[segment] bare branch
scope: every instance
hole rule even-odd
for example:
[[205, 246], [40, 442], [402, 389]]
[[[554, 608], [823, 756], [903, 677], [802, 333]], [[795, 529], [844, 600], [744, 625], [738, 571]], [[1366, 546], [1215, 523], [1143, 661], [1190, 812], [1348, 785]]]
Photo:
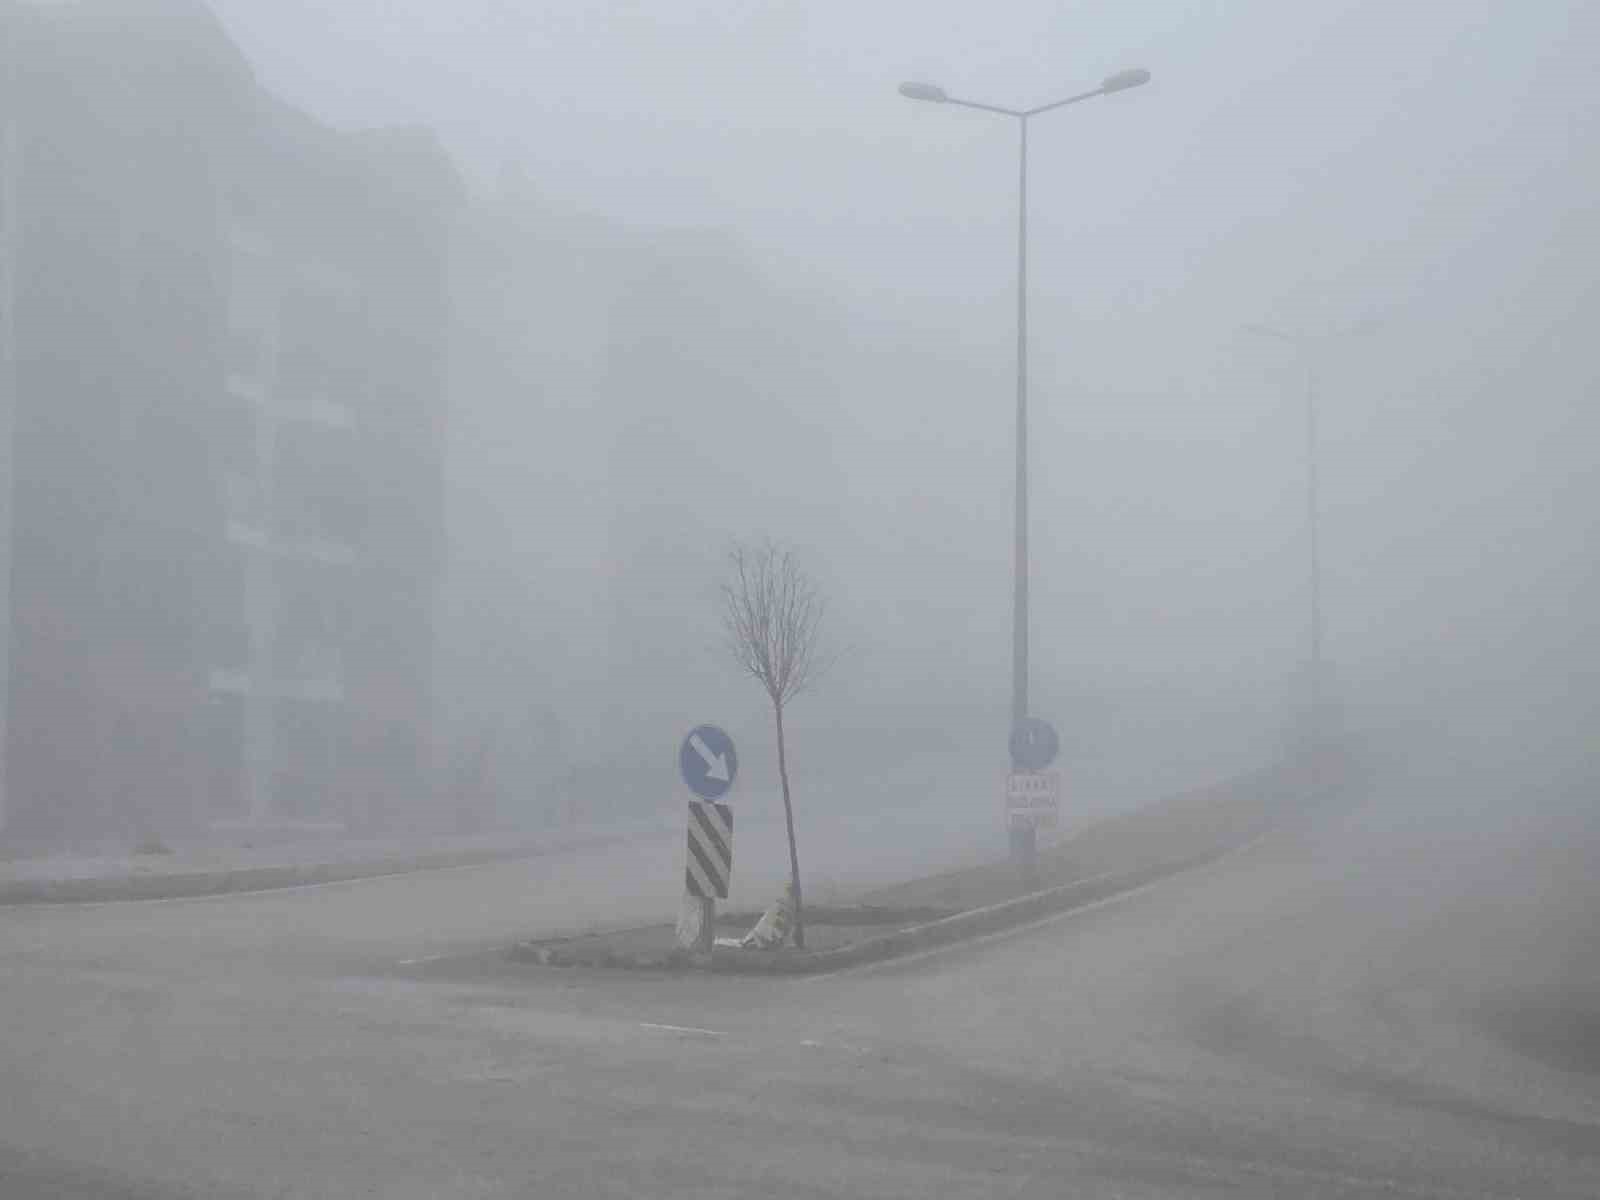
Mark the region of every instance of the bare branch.
[[754, 544], [736, 543], [729, 551], [730, 574], [722, 588], [724, 629], [728, 651], [737, 666], [758, 681], [776, 706], [781, 707], [812, 684], [829, 661], [819, 651], [819, 637], [826, 607], [814, 580], [805, 571], [792, 550], [767, 539]]

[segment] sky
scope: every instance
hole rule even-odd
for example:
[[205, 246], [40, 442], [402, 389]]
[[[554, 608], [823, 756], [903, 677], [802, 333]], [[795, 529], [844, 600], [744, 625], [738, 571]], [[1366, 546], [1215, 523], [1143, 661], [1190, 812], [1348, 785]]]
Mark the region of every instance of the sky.
[[[851, 524], [868, 547], [952, 555], [968, 569], [954, 591], [982, 597], [949, 652], [981, 696], [1003, 697], [1007, 630], [1017, 131], [1003, 117], [904, 100], [899, 81], [931, 80], [961, 98], [1024, 107], [1072, 94], [1129, 65], [1150, 70], [1150, 85], [1039, 117], [1030, 134], [1030, 269], [1036, 650], [1045, 676], [1204, 695], [1228, 676], [1266, 680], [1288, 669], [1304, 640], [1303, 391], [1313, 372], [1320, 410], [1328, 638], [1340, 670], [1370, 697], [1472, 709], [1476, 723], [1583, 721], [1593, 712], [1596, 509], [1591, 465], [1596, 434], [1594, 207], [1600, 140], [1590, 47], [1600, 42], [1600, 11], [1560, 0], [1513, 6], [1482, 0], [1142, 3], [809, 3], [214, 0], [265, 85], [337, 126], [421, 123], [436, 129], [478, 192], [491, 193], [509, 166], [523, 171], [543, 210], [601, 218], [646, 239], [683, 228], [726, 231], [775, 288], [835, 313], [860, 355], [840, 366], [827, 417]], [[845, 604], [855, 636], [872, 639], [872, 617], [932, 603], [882, 575], [863, 588], [877, 604]], [[1259, 322], [1304, 338], [1298, 348], [1246, 331]]]
[[1559, 175], [1586, 123], [1583, 6], [1542, 3], [1510, 17], [1495, 3], [1193, 4], [822, 4], [388, 3], [220, 0], [219, 9], [268, 84], [337, 124], [428, 123], [480, 174], [519, 161], [558, 200], [640, 223], [730, 226], [785, 268], [870, 296], [885, 288], [960, 300], [1008, 285], [1015, 138], [999, 117], [913, 105], [894, 91], [901, 79], [933, 79], [961, 97], [1025, 106], [1080, 91], [1121, 66], [1143, 65], [1155, 74], [1151, 87], [1052, 115], [1038, 123], [1034, 155], [1036, 287], [1088, 311], [1152, 304], [1176, 291], [1227, 289], [1228, 307], [1326, 321], [1371, 304], [1375, 290], [1394, 305], [1437, 269], [1440, 252], [1502, 219], [1511, 188]]

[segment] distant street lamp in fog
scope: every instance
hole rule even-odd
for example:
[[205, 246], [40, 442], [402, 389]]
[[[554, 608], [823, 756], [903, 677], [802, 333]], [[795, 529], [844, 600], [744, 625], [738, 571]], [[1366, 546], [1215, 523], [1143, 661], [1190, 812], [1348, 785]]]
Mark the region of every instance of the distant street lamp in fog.
[[[1243, 327], [1245, 332], [1283, 342], [1293, 347], [1304, 368], [1304, 443], [1309, 583], [1310, 597], [1307, 700], [1312, 736], [1319, 740], [1325, 735], [1327, 692], [1325, 669], [1320, 516], [1319, 416], [1318, 411], [1318, 353], [1321, 343], [1333, 338], [1294, 334], [1268, 325], [1252, 323]], [[1332, 336], [1337, 337], [1366, 332], [1378, 326], [1376, 319], [1368, 318]]]
[[[925, 82], [905, 82], [898, 87], [901, 95], [914, 100], [971, 108], [1017, 119], [1020, 135], [1018, 223], [1015, 524], [1012, 722], [1013, 730], [1028, 717], [1028, 574], [1027, 399], [1027, 138], [1029, 118], [1091, 98], [1139, 87], [1150, 80], [1150, 72], [1136, 67], [1109, 75], [1098, 88], [1029, 109], [1019, 110], [951, 97], [941, 86]], [[1032, 872], [1036, 851], [1035, 829], [1029, 828], [1010, 830], [1012, 856], [1025, 871]]]

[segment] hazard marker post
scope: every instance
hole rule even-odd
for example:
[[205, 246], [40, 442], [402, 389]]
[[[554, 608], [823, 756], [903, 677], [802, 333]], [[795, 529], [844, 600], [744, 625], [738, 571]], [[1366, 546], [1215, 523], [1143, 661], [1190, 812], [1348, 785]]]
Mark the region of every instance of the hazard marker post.
[[731, 881], [733, 817], [731, 805], [718, 802], [728, 794], [737, 773], [738, 759], [732, 739], [716, 725], [701, 725], [690, 732], [679, 747], [679, 769], [686, 786], [699, 798], [688, 801], [684, 899], [676, 929], [678, 946], [692, 952], [709, 954], [714, 944], [715, 900], [728, 898]]

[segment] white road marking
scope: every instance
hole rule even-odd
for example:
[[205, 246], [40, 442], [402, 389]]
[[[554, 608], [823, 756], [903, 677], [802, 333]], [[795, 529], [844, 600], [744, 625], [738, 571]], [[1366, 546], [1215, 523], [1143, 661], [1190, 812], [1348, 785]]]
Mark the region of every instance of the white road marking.
[[670, 1032], [699, 1035], [713, 1037], [720, 1037], [727, 1036], [724, 1032], [692, 1027], [644, 1022], [639, 1025], [644, 1028]]

